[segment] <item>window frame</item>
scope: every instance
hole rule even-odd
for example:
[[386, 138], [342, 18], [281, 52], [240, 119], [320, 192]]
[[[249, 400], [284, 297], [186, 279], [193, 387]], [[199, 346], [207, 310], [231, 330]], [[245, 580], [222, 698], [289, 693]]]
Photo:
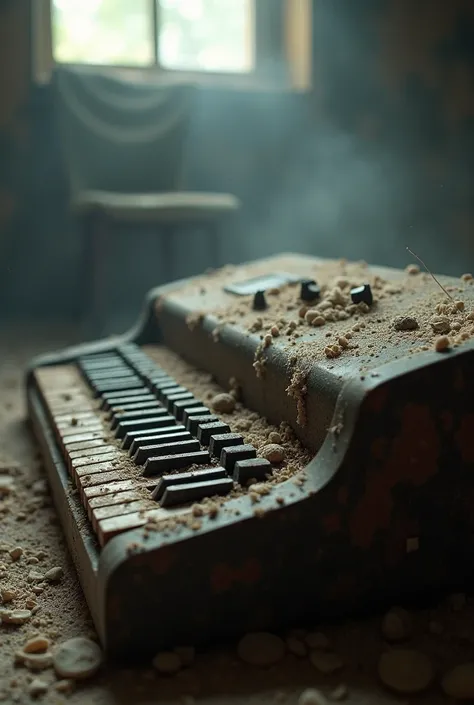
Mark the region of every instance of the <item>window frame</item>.
[[[247, 72], [216, 72], [212, 71], [169, 69], [159, 63], [159, 55], [159, 5], [158, 0], [150, 0], [153, 8], [152, 20], [154, 55], [154, 62], [146, 66], [114, 64], [70, 63], [57, 65], [80, 66], [82, 70], [99, 71], [136, 80], [183, 80], [205, 85], [263, 90], [289, 90], [306, 92], [311, 89], [312, 77], [312, 10], [313, 0], [254, 0], [254, 70]], [[53, 54], [52, 0], [35, 0], [32, 4], [32, 38], [33, 77], [36, 83], [48, 83], [56, 63]]]

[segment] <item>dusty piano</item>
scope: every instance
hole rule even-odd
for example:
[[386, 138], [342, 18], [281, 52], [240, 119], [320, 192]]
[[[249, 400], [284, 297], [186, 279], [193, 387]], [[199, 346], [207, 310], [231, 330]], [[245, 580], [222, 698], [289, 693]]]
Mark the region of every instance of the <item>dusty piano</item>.
[[370, 268], [365, 264], [285, 255], [183, 281], [151, 292], [138, 326], [126, 336], [68, 349], [34, 360], [27, 377], [29, 416], [43, 452], [52, 489], [79, 577], [104, 647], [115, 657], [145, 656], [162, 648], [185, 644], [198, 645], [251, 630], [297, 624], [302, 619], [338, 616], [435, 590], [468, 584], [472, 575], [474, 483], [474, 385], [473, 381], [474, 289], [471, 279], [441, 279], [445, 292], [424, 272]]

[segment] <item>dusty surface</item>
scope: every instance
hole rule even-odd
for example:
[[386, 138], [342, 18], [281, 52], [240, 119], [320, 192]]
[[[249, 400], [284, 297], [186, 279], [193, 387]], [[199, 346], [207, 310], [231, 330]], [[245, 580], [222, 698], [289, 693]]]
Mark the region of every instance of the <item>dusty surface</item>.
[[[440, 277], [435, 278], [412, 263], [404, 270], [373, 267], [364, 262], [349, 262], [345, 260], [321, 260], [296, 256], [283, 256], [242, 267], [226, 267], [198, 278], [183, 288], [164, 297], [188, 305], [194, 312], [187, 317], [189, 327], [199, 325], [204, 315], [212, 315], [218, 322], [214, 337], [219, 338], [219, 329], [226, 325], [239, 328], [246, 336], [254, 335], [261, 342], [256, 352], [256, 374], [260, 377], [265, 360], [265, 352], [271, 346], [277, 346], [286, 352], [292, 365], [304, 371], [312, 365], [317, 364], [344, 376], [365, 372], [381, 363], [433, 348], [439, 335], [449, 334], [449, 345], [456, 346], [474, 335], [474, 280], [469, 273], [456, 278]], [[288, 283], [266, 290], [266, 310], [253, 310], [253, 295], [237, 296], [224, 292], [223, 287], [230, 282], [241, 281], [272, 272], [285, 272], [314, 280], [320, 290], [320, 296], [312, 302], [300, 300], [300, 284]], [[356, 304], [352, 301], [351, 290], [365, 285], [370, 285], [372, 300], [370, 306], [363, 302]], [[158, 316], [163, 301], [157, 303]]]
[[[282, 255], [274, 259], [265, 260], [240, 267], [228, 267], [200, 277], [157, 299], [156, 311], [163, 324], [165, 340], [171, 340], [190, 361], [206, 367], [219, 354], [221, 368], [237, 376], [245, 399], [256, 389], [253, 399], [265, 398], [266, 377], [285, 383], [287, 398], [280, 408], [281, 418], [290, 423], [296, 435], [312, 448], [309, 439], [321, 440], [325, 437], [328, 419], [323, 415], [308, 413], [308, 402], [326, 376], [335, 387], [341, 387], [347, 380], [368, 374], [377, 376], [377, 368], [383, 364], [423, 354], [428, 357], [454, 347], [471, 344], [474, 334], [474, 279], [467, 273], [456, 278], [440, 277], [436, 282], [431, 275], [411, 264], [404, 270], [370, 267], [365, 263]], [[321, 293], [310, 302], [301, 300], [301, 286], [294, 282], [267, 289], [265, 295], [267, 307], [263, 310], [253, 310], [253, 295], [235, 296], [223, 288], [230, 284], [269, 275], [273, 272], [285, 272], [315, 281]], [[178, 342], [167, 322], [178, 314], [187, 325], [188, 331], [181, 330]], [[197, 330], [202, 348], [194, 351], [192, 334]], [[235, 348], [233, 341], [237, 332], [241, 340], [241, 355]], [[358, 299], [357, 290], [361, 286], [370, 304]], [[264, 402], [257, 402], [261, 412], [266, 412]]]
[[[5, 602], [0, 609], [21, 610], [15, 618], [19, 623], [0, 625], [0, 703], [71, 703], [79, 705], [151, 705], [157, 703], [285, 703], [297, 705], [302, 692], [308, 688], [318, 688], [327, 696], [344, 683], [347, 688], [346, 703], [362, 705], [385, 705], [389, 703], [421, 703], [433, 705], [454, 702], [441, 693], [440, 681], [450, 667], [474, 659], [474, 607], [460, 599], [448, 601], [433, 613], [412, 614], [407, 627], [404, 620], [386, 620], [384, 631], [388, 638], [401, 638], [401, 647], [427, 655], [433, 669], [434, 679], [425, 693], [410, 695], [391, 695], [378, 680], [377, 669], [380, 656], [393, 648], [382, 634], [380, 617], [368, 622], [323, 629], [324, 635], [297, 633], [288, 641], [285, 655], [274, 639], [262, 639], [259, 649], [268, 649], [265, 668], [244, 664], [238, 658], [236, 644], [214, 653], [197, 654], [193, 663], [174, 675], [162, 675], [150, 665], [142, 670], [119, 670], [106, 665], [96, 675], [75, 685], [71, 693], [66, 691], [72, 683], [55, 674], [52, 666], [35, 672], [23, 664], [15, 664], [15, 653], [30, 642], [28, 648], [45, 649], [54, 654], [58, 646], [69, 638], [94, 636], [94, 631], [44, 481], [42, 467], [26, 426], [22, 392], [22, 366], [32, 354], [71, 342], [66, 335], [43, 330], [39, 336], [31, 328], [2, 332], [0, 346], [0, 588]], [[390, 673], [390, 679], [400, 686], [416, 688], [429, 670], [424, 659], [415, 653], [414, 668], [424, 669], [423, 673]], [[445, 683], [453, 684], [460, 673], [472, 677], [472, 668], [455, 671]], [[255, 660], [248, 643], [239, 650], [250, 661]], [[321, 631], [316, 624], [301, 625], [309, 631]], [[299, 703], [319, 702], [307, 694]], [[156, 663], [167, 664], [171, 670], [172, 660], [160, 658]], [[389, 665], [398, 659], [384, 659], [384, 669]]]

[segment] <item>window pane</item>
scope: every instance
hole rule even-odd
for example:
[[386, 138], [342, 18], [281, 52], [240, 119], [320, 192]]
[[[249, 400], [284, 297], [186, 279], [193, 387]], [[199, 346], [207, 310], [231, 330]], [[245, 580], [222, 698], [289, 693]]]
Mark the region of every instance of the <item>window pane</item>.
[[152, 34], [152, 6], [150, 0], [53, 0], [53, 29], [54, 59], [59, 62], [102, 64], [147, 65], [154, 63], [154, 44]]
[[162, 65], [168, 69], [242, 73], [251, 71], [254, 67], [254, 20], [253, 5], [257, 0], [159, 0], [159, 58]]

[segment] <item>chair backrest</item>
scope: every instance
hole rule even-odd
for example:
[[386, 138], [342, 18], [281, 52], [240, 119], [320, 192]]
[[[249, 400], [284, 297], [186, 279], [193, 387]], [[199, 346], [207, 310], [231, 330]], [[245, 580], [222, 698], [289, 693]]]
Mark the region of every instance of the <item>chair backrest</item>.
[[194, 90], [191, 85], [180, 83], [138, 83], [94, 71], [69, 67], [58, 67], [54, 73], [57, 115], [66, 169], [69, 173], [72, 192], [96, 190], [122, 193], [159, 192], [179, 189], [183, 165], [183, 154], [192, 108]]

